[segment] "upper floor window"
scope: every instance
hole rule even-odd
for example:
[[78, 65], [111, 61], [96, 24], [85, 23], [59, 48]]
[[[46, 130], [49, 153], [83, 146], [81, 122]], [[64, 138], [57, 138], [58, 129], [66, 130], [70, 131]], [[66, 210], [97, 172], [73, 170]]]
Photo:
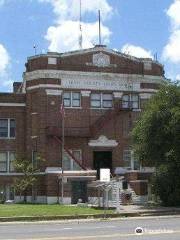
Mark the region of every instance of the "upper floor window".
[[125, 94], [127, 95], [123, 95], [122, 100], [122, 108], [127, 108], [138, 109], [139, 107], [139, 98], [138, 94]]
[[81, 103], [81, 96], [79, 92], [64, 92], [63, 97], [63, 101], [64, 107], [80, 107]]
[[113, 98], [112, 94], [98, 93], [92, 93], [91, 96], [91, 107], [94, 108], [112, 108], [113, 102]]
[[0, 152], [0, 172], [13, 172], [15, 170], [14, 167], [15, 153], [13, 152]]
[[15, 138], [15, 120], [13, 119], [0, 119], [0, 138]]

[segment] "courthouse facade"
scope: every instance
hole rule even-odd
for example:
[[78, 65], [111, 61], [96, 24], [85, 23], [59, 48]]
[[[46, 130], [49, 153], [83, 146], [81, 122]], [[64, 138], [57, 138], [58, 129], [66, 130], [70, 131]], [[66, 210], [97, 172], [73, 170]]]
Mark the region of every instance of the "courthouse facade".
[[[134, 158], [130, 140], [130, 131], [137, 120], [149, 98], [154, 94], [165, 80], [163, 66], [158, 62], [151, 59], [137, 58], [109, 49], [102, 45], [98, 45], [93, 48], [63, 53], [50, 52], [28, 58], [22, 82], [14, 82], [14, 93], [0, 93], [0, 193], [2, 198], [19, 200], [19, 196], [14, 193], [13, 186], [14, 179], [21, 176], [21, 173], [17, 173], [14, 168], [13, 163], [15, 156], [23, 156], [39, 166], [40, 170], [38, 182], [28, 193], [28, 200], [46, 203], [56, 203], [61, 195], [62, 165], [63, 167], [64, 197], [65, 203], [75, 203], [80, 198], [84, 201], [88, 201], [88, 184], [99, 178], [99, 168], [110, 168], [113, 177], [120, 167], [127, 169], [131, 176], [132, 186], [138, 189], [140, 182], [137, 176], [142, 172], [138, 163]], [[62, 120], [64, 114], [64, 152], [62, 155]], [[46, 160], [37, 164], [37, 155]], [[60, 106], [63, 102], [64, 108], [63, 114]]]

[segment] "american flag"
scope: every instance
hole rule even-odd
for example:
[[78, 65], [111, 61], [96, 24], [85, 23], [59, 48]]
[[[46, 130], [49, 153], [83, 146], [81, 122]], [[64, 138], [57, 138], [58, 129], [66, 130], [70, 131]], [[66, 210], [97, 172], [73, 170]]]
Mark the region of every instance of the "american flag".
[[63, 102], [60, 106], [60, 112], [63, 117], [65, 116], [65, 112], [64, 105]]

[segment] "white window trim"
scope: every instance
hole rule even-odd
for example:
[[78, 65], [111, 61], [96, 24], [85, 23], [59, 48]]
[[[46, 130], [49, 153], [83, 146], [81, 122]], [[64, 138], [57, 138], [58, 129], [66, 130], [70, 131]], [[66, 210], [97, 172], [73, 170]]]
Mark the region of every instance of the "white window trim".
[[0, 118], [0, 120], [8, 120], [8, 136], [6, 137], [0, 137], [0, 139], [15, 139], [16, 137], [16, 127], [15, 130], [15, 137], [10, 137], [10, 121], [13, 120], [16, 122], [14, 118]]
[[[82, 109], [81, 104], [81, 92], [77, 91], [64, 91], [62, 97], [63, 98], [63, 102], [64, 108], [69, 108], [78, 109]], [[80, 100], [79, 98], [80, 102], [80, 106], [74, 106], [72, 105], [73, 101], [73, 96], [72, 98], [73, 94], [74, 93], [79, 93], [80, 95]], [[66, 92], [70, 93], [70, 106], [65, 106], [64, 103], [64, 93], [66, 93]]]
[[[90, 107], [91, 105], [90, 109], [96, 110], [97, 109], [101, 109], [106, 110], [113, 109], [113, 101], [114, 103], [113, 99], [114, 101], [113, 94], [111, 93], [104, 93], [106, 92], [102, 93], [91, 92], [91, 94], [100, 94], [100, 105], [102, 106], [98, 107], [92, 107], [91, 104], [91, 96], [90, 99]], [[105, 94], [111, 94], [112, 96], [112, 107], [103, 107], [103, 95]]]

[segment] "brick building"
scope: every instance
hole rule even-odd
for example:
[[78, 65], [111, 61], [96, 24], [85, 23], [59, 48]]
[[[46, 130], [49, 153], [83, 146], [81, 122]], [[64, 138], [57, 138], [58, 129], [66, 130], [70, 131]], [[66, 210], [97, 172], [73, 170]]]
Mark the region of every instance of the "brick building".
[[[20, 196], [14, 195], [13, 182], [15, 177], [20, 177], [21, 173], [16, 173], [12, 163], [16, 155], [22, 155], [37, 165], [37, 154], [46, 160], [40, 163], [40, 170], [38, 184], [28, 194], [28, 200], [47, 203], [57, 202], [61, 195], [61, 186], [62, 174], [61, 168], [63, 164], [64, 199], [65, 203], [74, 203], [80, 198], [87, 202], [89, 196], [86, 184], [96, 179], [96, 169], [99, 178], [99, 168], [110, 168], [112, 175], [121, 167], [128, 169], [128, 178], [134, 188], [141, 194], [140, 178], [141, 172], [138, 162], [134, 159], [130, 144], [130, 132], [134, 123], [138, 118], [145, 104], [152, 95], [165, 80], [163, 66], [159, 63], [151, 59], [137, 58], [111, 50], [102, 45], [98, 45], [93, 48], [65, 53], [50, 52], [28, 58], [22, 82], [14, 82], [14, 93], [0, 93], [0, 194], [7, 199], [14, 198], [17, 202]], [[63, 101], [65, 112], [64, 121], [64, 136], [65, 142], [64, 151], [62, 155], [62, 114], [59, 109]]]

